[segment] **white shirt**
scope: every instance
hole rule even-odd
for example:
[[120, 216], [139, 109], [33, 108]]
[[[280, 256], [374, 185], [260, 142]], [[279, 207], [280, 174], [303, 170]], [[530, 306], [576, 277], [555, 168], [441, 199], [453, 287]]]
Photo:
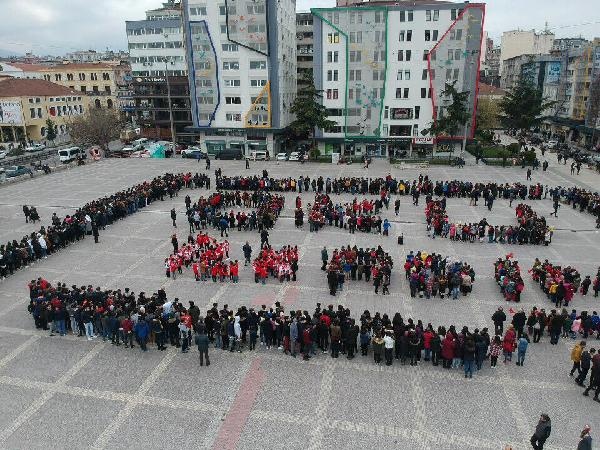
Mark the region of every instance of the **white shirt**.
[[394, 339], [390, 336], [387, 335], [383, 337], [384, 343], [386, 349], [393, 349], [394, 347]]

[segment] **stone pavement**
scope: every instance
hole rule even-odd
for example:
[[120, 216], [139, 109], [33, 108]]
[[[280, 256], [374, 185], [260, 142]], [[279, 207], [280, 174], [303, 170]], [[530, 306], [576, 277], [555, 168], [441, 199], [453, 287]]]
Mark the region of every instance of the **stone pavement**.
[[[313, 310], [317, 302], [347, 305], [357, 318], [364, 309], [422, 319], [425, 323], [475, 327], [492, 326], [490, 316], [503, 301], [493, 278], [493, 260], [512, 251], [526, 272], [536, 256], [575, 266], [584, 274], [594, 275], [599, 264], [600, 237], [591, 216], [564, 206], [549, 223], [557, 229], [550, 247], [450, 242], [445, 239], [427, 239], [422, 205], [414, 207], [409, 197], [403, 197], [399, 218], [390, 209], [381, 215], [393, 221], [392, 236], [386, 237], [326, 228], [317, 234], [293, 227], [294, 193], [285, 194], [287, 205], [270, 236], [272, 245], [299, 244], [301, 257], [298, 282], [281, 284], [270, 279], [266, 286], [254, 284], [251, 268], [240, 269], [240, 284], [197, 283], [188, 271], [174, 281], [165, 278], [162, 262], [170, 250], [170, 208], [177, 208], [180, 241], [187, 235], [183, 201], [185, 190], [175, 199], [157, 203], [105, 230], [96, 246], [89, 238], [0, 282], [0, 411], [0, 448], [16, 449], [125, 448], [163, 448], [173, 445], [183, 449], [330, 448], [502, 449], [508, 443], [516, 449], [529, 448], [528, 440], [542, 410], [553, 418], [553, 430], [547, 449], [575, 448], [579, 431], [585, 423], [598, 424], [599, 404], [581, 396], [581, 390], [568, 375], [571, 339], [551, 348], [547, 341], [529, 347], [525, 367], [503, 366], [494, 371], [487, 365], [470, 380], [463, 379], [462, 372], [429, 366], [375, 366], [371, 356], [334, 360], [321, 354], [307, 362], [289, 357], [274, 349], [234, 354], [211, 349], [211, 367], [199, 368], [195, 351], [183, 356], [170, 348], [167, 352], [130, 350], [74, 337], [51, 337], [37, 331], [27, 310], [26, 282], [39, 276], [72, 284], [91, 284], [151, 293], [163, 286], [170, 297], [196, 301], [204, 310], [213, 303], [256, 306], [280, 301], [289, 307]], [[35, 228], [24, 223], [21, 207], [24, 203], [36, 206], [45, 225], [53, 212], [63, 215], [90, 200], [168, 171], [203, 171], [204, 164], [186, 160], [131, 160], [107, 160], [0, 189], [0, 242], [20, 237]], [[455, 301], [411, 299], [401, 266], [407, 251], [420, 249], [439, 252], [472, 263], [477, 273], [472, 295]], [[375, 296], [371, 284], [350, 281], [335, 299], [328, 294], [324, 272], [320, 271], [320, 250], [325, 244], [329, 250], [349, 243], [361, 247], [380, 245], [392, 254], [398, 270], [392, 275], [391, 296]], [[259, 174], [265, 167], [271, 176], [385, 176], [390, 169], [385, 161], [376, 161], [367, 171], [360, 166], [258, 162], [245, 171], [243, 162], [213, 162], [212, 173], [220, 165], [225, 174]], [[482, 165], [465, 168], [436, 167], [424, 170], [432, 179], [463, 179], [504, 182], [525, 181], [525, 171], [518, 168], [491, 168]], [[503, 199], [496, 202], [491, 213], [484, 206], [468, 207], [468, 200], [449, 199], [447, 209], [453, 218], [472, 221], [485, 217], [493, 223], [515, 223], [514, 212]], [[560, 168], [546, 172], [534, 171], [533, 182], [570, 185], [578, 180]], [[231, 231], [232, 258], [243, 260], [241, 246], [248, 240], [255, 250], [259, 247], [259, 234]], [[534, 305], [552, 307], [528, 276], [521, 306], [527, 311]], [[598, 299], [576, 295], [573, 308], [598, 310]], [[551, 212], [551, 200], [528, 201], [541, 215]], [[390, 170], [394, 177], [412, 180], [419, 176], [419, 170]], [[397, 246], [395, 236], [404, 232], [405, 246]], [[303, 205], [313, 201], [312, 194], [302, 193]], [[586, 176], [586, 184], [600, 185], [597, 178]], [[189, 191], [192, 198], [208, 191]], [[351, 201], [349, 194], [339, 200]]]

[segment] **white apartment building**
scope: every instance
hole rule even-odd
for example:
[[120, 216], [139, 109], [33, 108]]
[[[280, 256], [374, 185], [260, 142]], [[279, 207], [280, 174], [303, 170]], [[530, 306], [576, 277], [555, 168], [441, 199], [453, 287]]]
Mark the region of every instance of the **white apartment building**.
[[503, 33], [501, 38], [500, 55], [500, 73], [502, 76], [503, 68], [503, 63], [508, 59], [523, 55], [535, 55], [548, 54], [553, 47], [555, 39], [555, 34], [546, 31], [538, 33], [534, 30], [511, 30]]
[[[323, 102], [337, 126], [330, 132], [318, 131], [317, 136], [321, 154], [339, 153], [349, 155], [389, 156], [404, 151], [432, 152], [434, 137], [423, 133], [444, 110], [447, 101], [441, 94], [447, 82], [455, 82], [458, 92], [469, 92], [468, 108], [473, 118], [459, 134], [471, 137], [474, 129], [474, 116], [480, 60], [484, 4], [399, 1], [392, 4], [387, 3], [311, 10], [314, 16], [314, 72], [316, 88], [324, 91]], [[446, 140], [460, 140], [463, 136], [450, 136]], [[449, 150], [448, 146], [438, 146], [438, 151]]]
[[183, 0], [184, 28], [190, 85], [191, 106], [195, 132], [199, 134], [201, 147], [214, 156], [227, 149], [240, 149], [247, 155], [256, 150], [268, 151], [271, 156], [278, 152], [280, 147], [278, 136], [293, 119], [290, 109], [296, 96], [296, 0]]
[[163, 4], [162, 8], [146, 11], [146, 20], [126, 21], [126, 29], [129, 53], [129, 58], [133, 77], [164, 76], [166, 69], [170, 76], [183, 76], [187, 74], [187, 69], [183, 39], [182, 21], [180, 4], [172, 1]]

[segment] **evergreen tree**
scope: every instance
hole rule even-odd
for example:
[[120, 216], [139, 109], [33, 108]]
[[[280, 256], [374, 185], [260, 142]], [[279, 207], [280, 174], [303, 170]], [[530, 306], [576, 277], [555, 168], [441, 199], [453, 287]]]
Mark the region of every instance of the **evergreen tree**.
[[45, 123], [46, 123], [46, 139], [53, 143], [57, 136], [57, 128], [55, 124], [51, 119], [47, 119]]
[[301, 83], [305, 86], [299, 92], [291, 108], [291, 112], [295, 114], [296, 118], [290, 125], [292, 131], [298, 139], [307, 139], [312, 136], [313, 144], [313, 148], [316, 149], [315, 129], [318, 128], [327, 131], [337, 124], [333, 121], [329, 120], [327, 110], [323, 105], [321, 100], [323, 96], [322, 91], [315, 88], [312, 74], [308, 73], [304, 73]]
[[522, 132], [531, 128], [539, 124], [544, 119], [544, 111], [553, 106], [555, 102], [545, 100], [541, 90], [536, 87], [528, 78], [521, 76], [514, 87], [510, 89], [501, 101], [499, 105], [501, 110], [500, 121], [505, 129]]

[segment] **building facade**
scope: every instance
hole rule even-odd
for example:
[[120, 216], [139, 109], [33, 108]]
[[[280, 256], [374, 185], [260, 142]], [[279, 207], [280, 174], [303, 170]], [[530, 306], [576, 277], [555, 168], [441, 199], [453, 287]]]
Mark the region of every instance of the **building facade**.
[[65, 140], [68, 135], [68, 121], [71, 117], [83, 114], [86, 108], [86, 97], [74, 90], [45, 80], [13, 78], [0, 79], [0, 141], [26, 144], [33, 141], [38, 142], [47, 140], [47, 120], [51, 119], [56, 127], [57, 141]]
[[313, 40], [313, 15], [309, 12], [298, 12], [296, 15], [296, 40], [297, 62], [297, 69], [298, 91], [303, 87], [302, 81], [307, 74], [311, 76], [313, 75], [313, 55], [314, 51]]
[[530, 55], [549, 54], [554, 44], [555, 36], [551, 33], [546, 31], [538, 33], [534, 30], [511, 30], [503, 33], [501, 38], [500, 55], [500, 75], [503, 76], [504, 66], [504, 62], [509, 59], [524, 55]]
[[[171, 139], [181, 142], [193, 142], [193, 134], [185, 129], [192, 125], [184, 39], [181, 3], [176, 1], [168, 1], [160, 8], [147, 11], [144, 20], [126, 21], [126, 29], [131, 68], [131, 81], [122, 98], [126, 110], [132, 121], [133, 125], [141, 130], [141, 135], [148, 138]], [[171, 117], [173, 121], [173, 129], [175, 136], [171, 135]], [[169, 103], [169, 92], [171, 99]]]
[[225, 149], [241, 149], [247, 156], [254, 150], [268, 151], [271, 156], [279, 151], [281, 144], [280, 135], [294, 118], [290, 111], [296, 95], [296, 21], [295, 0], [268, 1], [264, 0], [221, 0], [217, 1], [195, 0], [183, 0], [184, 29], [190, 85], [191, 106], [194, 129], [199, 135], [201, 147], [213, 155]]
[[[432, 152], [434, 137], [426, 131], [437, 118], [444, 114], [447, 99], [442, 95], [446, 82], [453, 83], [459, 92], [469, 92], [467, 108], [472, 119], [459, 134], [471, 137], [473, 133], [484, 13], [486, 5], [470, 3], [384, 2], [344, 8], [314, 9], [314, 71], [316, 88], [324, 91], [323, 102], [336, 126], [331, 130], [317, 132], [320, 154], [340, 153], [346, 155], [392, 156], [404, 150], [417, 150], [422, 153]], [[462, 136], [451, 136], [446, 138], [460, 140]], [[438, 146], [438, 150], [449, 150], [444, 146]]]

